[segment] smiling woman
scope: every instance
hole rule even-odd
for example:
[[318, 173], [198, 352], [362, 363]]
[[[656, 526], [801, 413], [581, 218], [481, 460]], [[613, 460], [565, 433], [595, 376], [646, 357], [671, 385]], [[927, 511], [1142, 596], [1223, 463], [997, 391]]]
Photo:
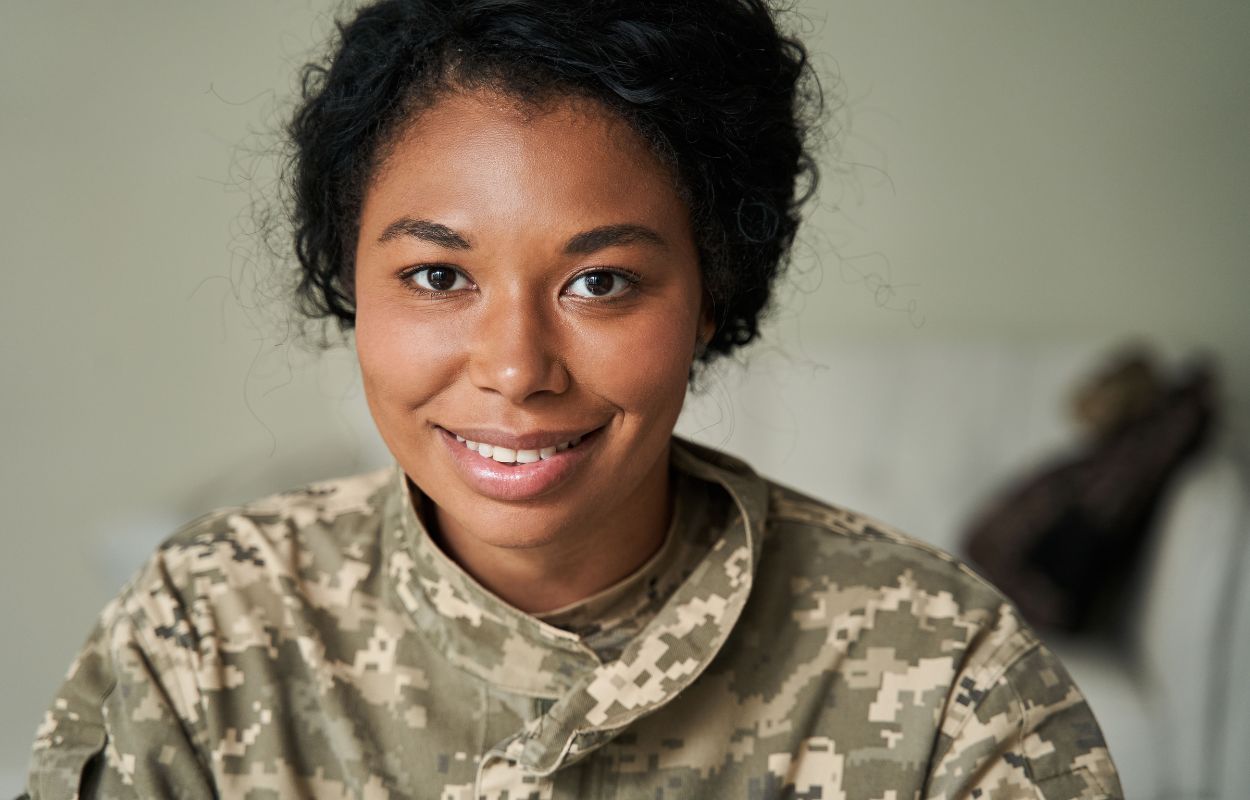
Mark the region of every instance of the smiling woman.
[[1091, 713], [1062, 668], [997, 592], [951, 558], [867, 518], [771, 484], [737, 460], [672, 436], [695, 365], [750, 342], [798, 226], [799, 178], [815, 175], [804, 146], [812, 96], [803, 46], [779, 33], [772, 9], [759, 0], [532, 2], [525, 0], [383, 0], [344, 23], [330, 61], [306, 69], [303, 102], [291, 126], [294, 235], [304, 306], [353, 330], [368, 404], [396, 467], [316, 485], [210, 515], [174, 534], [104, 613], [38, 733], [28, 789], [33, 796], [551, 798], [1120, 797], [1117, 777]]
[[631, 573], [659, 547], [670, 514], [668, 450], [698, 343], [711, 337], [712, 317], [704, 295], [688, 214], [670, 174], [626, 123], [591, 100], [560, 99], [537, 111], [495, 91], [451, 94], [421, 114], [392, 147], [364, 198], [355, 261], [356, 342], [369, 405], [385, 442], [426, 498], [444, 548], [487, 588], [523, 611], [544, 611], [579, 600]]

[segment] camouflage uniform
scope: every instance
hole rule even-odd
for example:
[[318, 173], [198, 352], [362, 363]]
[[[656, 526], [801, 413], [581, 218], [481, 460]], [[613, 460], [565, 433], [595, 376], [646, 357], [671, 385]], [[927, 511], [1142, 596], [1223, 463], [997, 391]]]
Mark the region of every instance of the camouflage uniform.
[[322, 484], [202, 518], [171, 538], [107, 608], [39, 730], [28, 784], [31, 796], [322, 798], [647, 798], [906, 800], [925, 798], [1120, 798], [1119, 783], [1094, 717], [1062, 667], [996, 591], [948, 556], [859, 515], [820, 503], [768, 482], [727, 456], [675, 441], [672, 459], [684, 504], [676, 549], [642, 570], [649, 579], [592, 601], [623, 612], [599, 618], [566, 608], [541, 620], [502, 603], [451, 562], [422, 530], [402, 472], [390, 470]]

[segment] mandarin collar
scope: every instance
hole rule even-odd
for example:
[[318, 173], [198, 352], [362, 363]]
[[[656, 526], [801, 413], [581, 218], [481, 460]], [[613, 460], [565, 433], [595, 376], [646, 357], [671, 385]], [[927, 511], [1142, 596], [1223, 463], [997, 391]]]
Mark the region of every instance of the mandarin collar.
[[732, 506], [709, 553], [615, 661], [604, 663], [573, 633], [551, 626], [503, 601], [471, 577], [433, 542], [416, 514], [407, 478], [397, 464], [385, 505], [387, 546], [384, 566], [398, 598], [427, 638], [456, 666], [499, 689], [554, 701], [546, 711], [496, 749], [537, 774], [548, 774], [606, 743], [630, 722], [663, 706], [696, 679], [719, 652], [741, 613], [751, 589], [768, 510], [768, 484], [736, 458], [673, 437], [670, 457], [673, 468], [723, 488]]

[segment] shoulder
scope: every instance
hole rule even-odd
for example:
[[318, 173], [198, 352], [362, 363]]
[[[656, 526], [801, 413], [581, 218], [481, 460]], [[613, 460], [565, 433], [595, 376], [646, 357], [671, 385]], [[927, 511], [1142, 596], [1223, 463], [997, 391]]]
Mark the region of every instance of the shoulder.
[[932, 692], [938, 723], [927, 797], [962, 797], [971, 790], [969, 766], [998, 782], [1050, 799], [1120, 797], [1116, 774], [1089, 706], [1057, 658], [1045, 647], [1008, 599], [956, 557], [867, 515], [815, 499], [770, 482], [768, 519], [759, 579], [766, 592], [786, 594], [799, 623], [813, 625], [838, 641], [849, 685], [864, 686], [878, 704], [888, 687], [906, 687], [918, 696]]
[[[320, 623], [359, 619], [372, 599], [367, 577], [376, 573], [379, 533], [387, 498], [402, 486], [394, 469], [322, 482], [209, 513], [187, 524], [164, 541], [102, 613], [37, 734], [29, 781], [35, 796], [70, 796], [81, 783], [95, 781], [99, 795], [160, 796], [176, 783], [186, 796], [210, 796], [208, 753], [218, 750], [219, 711], [208, 712], [213, 694], [234, 691], [237, 705], [259, 707], [275, 686], [298, 671], [309, 655], [301, 648]], [[159, 767], [150, 754], [160, 749]]]
[[312, 483], [300, 488], [273, 494], [239, 506], [217, 509], [189, 522], [161, 543], [157, 555], [168, 565], [193, 562], [201, 567], [209, 564], [229, 569], [236, 565], [260, 560], [265, 556], [290, 557], [294, 551], [307, 548], [323, 540], [332, 540], [340, 549], [350, 546], [353, 540], [369, 534], [369, 523], [380, 518], [389, 488], [394, 480], [394, 470], [388, 468], [357, 475]]
[[767, 697], [784, 719], [803, 718], [808, 731], [819, 732], [822, 749], [834, 743], [866, 787], [881, 783], [879, 794], [901, 784], [895, 771], [900, 764], [927, 765], [915, 794], [933, 799], [988, 796], [1001, 790], [1048, 800], [1120, 798], [1114, 770], [1090, 710], [1067, 674], [1001, 593], [955, 557], [870, 516], [811, 497], [760, 477], [734, 457], [682, 442], [678, 466], [727, 488], [752, 535], [753, 572], [748, 601], [719, 658], [717, 669], [751, 697]]
[[998, 616], [1010, 604], [998, 590], [961, 560], [940, 548], [920, 540], [872, 516], [835, 504], [815, 499], [791, 488], [770, 481], [766, 539], [764, 545], [766, 555], [784, 553], [803, 570], [831, 576], [840, 583], [880, 589], [910, 584], [937, 599], [946, 598], [969, 611], [975, 609]]
[[386, 502], [396, 485], [393, 468], [325, 481], [264, 497], [243, 505], [219, 509], [193, 520], [169, 536], [123, 588], [105, 618], [123, 616], [142, 633], [173, 646], [196, 647], [202, 635], [236, 636], [241, 630], [273, 625], [291, 616], [293, 608], [342, 606], [366, 576], [375, 573]]
[[777, 591], [798, 602], [809, 593], [835, 590], [866, 604], [883, 594], [917, 603], [922, 600], [927, 611], [972, 616], [986, 622], [1011, 606], [1000, 592], [956, 557], [871, 516], [812, 497], [756, 474], [746, 463], [726, 453], [679, 439], [677, 464], [691, 474], [724, 486], [737, 503], [739, 515], [750, 520], [754, 542], [757, 591]]
[[270, 526], [280, 522], [289, 529], [332, 526], [342, 518], [367, 516], [379, 512], [383, 494], [394, 477], [393, 468], [385, 468], [361, 474], [311, 483], [302, 487], [269, 495], [242, 505], [214, 510], [186, 524], [162, 543], [162, 549], [185, 546], [211, 539], [214, 532], [241, 522]]
[[758, 577], [764, 592], [785, 594], [798, 607], [824, 607], [832, 627], [848, 626], [847, 643], [890, 649], [899, 661], [930, 668], [930, 678], [942, 672], [950, 679], [949, 687], [956, 690], [960, 681], [969, 686], [986, 687], [998, 683], [1015, 665], [1041, 646], [1038, 638], [1023, 621], [1013, 604], [995, 587], [954, 556], [867, 515], [809, 497], [789, 488], [771, 483], [767, 530]]
[[[909, 663], [940, 689], [939, 672], [952, 679], [961, 669], [977, 671], [990, 681], [1039, 643], [1011, 602], [959, 559], [869, 515], [817, 499], [760, 476], [734, 456], [682, 441], [683, 467], [697, 469], [702, 476], [726, 486], [752, 531], [755, 562], [746, 626], [776, 636], [797, 636], [840, 642], [839, 651], [878, 649], [891, 652], [900, 663]], [[794, 623], [786, 634], [777, 623], [784, 619]]]

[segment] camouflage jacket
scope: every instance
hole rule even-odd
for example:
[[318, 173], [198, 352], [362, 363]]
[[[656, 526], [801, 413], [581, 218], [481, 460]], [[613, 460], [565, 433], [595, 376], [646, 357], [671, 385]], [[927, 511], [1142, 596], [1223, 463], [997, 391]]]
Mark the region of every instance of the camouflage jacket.
[[707, 541], [697, 564], [607, 661], [578, 635], [505, 605], [452, 563], [421, 529], [404, 475], [397, 469], [329, 482], [202, 518], [172, 537], [106, 609], [38, 732], [27, 791], [34, 797], [432, 798], [441, 800], [555, 798], [911, 800], [915, 798], [1120, 798], [1118, 780], [1094, 717], [1068, 675], [999, 593], [948, 556], [860, 515], [821, 503], [765, 481], [730, 457], [675, 440], [672, 465], [715, 499], [702, 530], [682, 532]]

